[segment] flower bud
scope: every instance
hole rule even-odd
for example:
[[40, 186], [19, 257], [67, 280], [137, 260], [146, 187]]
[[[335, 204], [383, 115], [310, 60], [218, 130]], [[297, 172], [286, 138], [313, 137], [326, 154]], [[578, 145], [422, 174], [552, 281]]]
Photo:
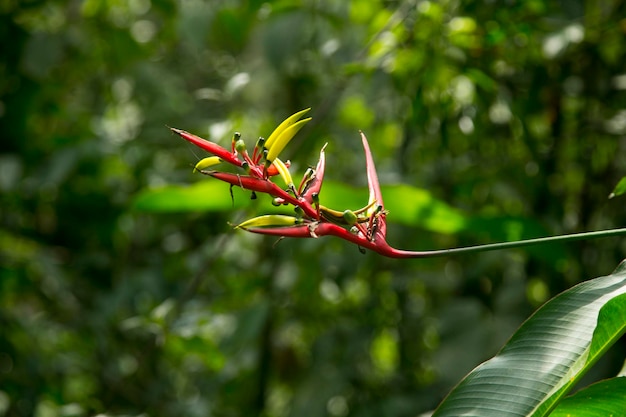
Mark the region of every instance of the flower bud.
[[356, 225], [358, 221], [358, 217], [353, 211], [349, 210], [345, 210], [343, 213], [343, 218], [348, 225]]
[[236, 146], [237, 141], [239, 141], [241, 137], [241, 134], [238, 132], [234, 132], [233, 136], [231, 140], [231, 147], [234, 154]]
[[246, 152], [246, 145], [243, 139], [238, 139], [235, 143], [235, 149], [238, 153], [243, 154]]

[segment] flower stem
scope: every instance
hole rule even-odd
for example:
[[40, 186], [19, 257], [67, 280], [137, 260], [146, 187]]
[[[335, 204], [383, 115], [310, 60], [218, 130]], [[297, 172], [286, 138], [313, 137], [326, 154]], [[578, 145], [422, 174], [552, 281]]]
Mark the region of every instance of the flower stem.
[[479, 252], [515, 248], [548, 243], [595, 239], [616, 236], [626, 235], [626, 228], [619, 228], [599, 231], [578, 233], [514, 241], [455, 248], [439, 250], [421, 251], [409, 251], [393, 249], [391, 256], [399, 258], [423, 258], [438, 257]]

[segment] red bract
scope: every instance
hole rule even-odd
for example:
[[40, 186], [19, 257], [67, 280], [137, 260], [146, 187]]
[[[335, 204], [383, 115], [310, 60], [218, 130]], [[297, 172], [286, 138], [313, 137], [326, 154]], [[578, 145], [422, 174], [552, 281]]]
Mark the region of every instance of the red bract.
[[201, 138], [197, 136], [180, 129], [169, 128], [176, 133], [184, 139], [197, 146], [220, 158], [226, 162], [230, 163], [239, 167], [241, 167], [242, 161], [238, 160], [235, 154], [220, 146], [214, 143]]
[[371, 240], [376, 241], [385, 241], [386, 231], [386, 212], [384, 206], [382, 194], [376, 170], [370, 148], [366, 137], [363, 132], [360, 132], [366, 158], [366, 169], [368, 182], [369, 196], [368, 202], [372, 207], [369, 212], [371, 217], [371, 223], [369, 227]]
[[[211, 170], [199, 169], [210, 164], [199, 164], [195, 167], [202, 173], [235, 186], [274, 197], [275, 205], [286, 204], [294, 206], [296, 217], [281, 215], [266, 215], [253, 218], [242, 223], [237, 227], [255, 233], [284, 237], [315, 238], [328, 235], [338, 237], [386, 256], [398, 258], [428, 256], [428, 252], [413, 252], [397, 250], [388, 245], [385, 239], [386, 231], [386, 214], [379, 182], [369, 144], [365, 136], [361, 131], [361, 137], [366, 159], [366, 170], [369, 193], [369, 200], [366, 206], [357, 210], [334, 210], [320, 204], [319, 199], [325, 172], [325, 145], [321, 148], [319, 160], [315, 168], [308, 168], [299, 186], [293, 186], [287, 164], [278, 160], [277, 155], [300, 127], [311, 118], [296, 121], [309, 109], [293, 114], [270, 135], [269, 148], [265, 148], [263, 139], [258, 140], [251, 159], [245, 149], [245, 145], [236, 133], [231, 151], [179, 129], [171, 129], [188, 141], [204, 149], [222, 160], [244, 170], [243, 174], [235, 174]], [[272, 175], [280, 175], [288, 186], [285, 190], [271, 180]]]
[[212, 177], [228, 183], [232, 185], [241, 187], [243, 189], [258, 192], [265, 193], [274, 197], [279, 198], [289, 204], [298, 205], [300, 202], [292, 196], [286, 191], [282, 189], [268, 179], [261, 179], [245, 175], [241, 175], [216, 171], [201, 170], [201, 172]]
[[325, 170], [325, 152], [326, 144], [321, 148], [319, 160], [315, 169], [308, 169], [309, 175], [304, 177], [298, 191], [301, 192], [301, 198], [305, 200], [308, 203], [317, 205], [318, 212], [317, 213], [317, 217], [319, 220], [319, 195], [323, 181]]

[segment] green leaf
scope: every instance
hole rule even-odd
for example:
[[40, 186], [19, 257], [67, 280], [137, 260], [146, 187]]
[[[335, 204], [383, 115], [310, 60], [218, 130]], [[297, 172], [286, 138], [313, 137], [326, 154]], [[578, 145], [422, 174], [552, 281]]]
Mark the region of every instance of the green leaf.
[[626, 409], [626, 377], [618, 377], [599, 382], [579, 391], [575, 394], [569, 397], [564, 399], [550, 415], [550, 417], [569, 417], [573, 416], [580, 417], [613, 416], [618, 416], [622, 415]]
[[388, 218], [399, 223], [409, 225], [418, 225], [424, 227], [425, 229], [442, 233], [453, 233], [465, 230], [468, 219], [458, 210], [451, 207], [446, 203], [436, 198], [428, 191], [405, 185], [397, 185], [382, 188], [383, 195], [385, 199], [385, 206], [390, 212]]
[[612, 192], [609, 196], [609, 198], [613, 198], [619, 195], [626, 193], [626, 177], [623, 177], [618, 183]]
[[[385, 207], [389, 212], [388, 221], [411, 226], [419, 226], [432, 231], [443, 233], [453, 233], [462, 230], [466, 220], [461, 212], [436, 199], [428, 191], [405, 185], [393, 185], [381, 187], [384, 198]], [[334, 209], [342, 211], [347, 208], [354, 210], [367, 204], [368, 194], [364, 188], [355, 188], [339, 183], [329, 181], [324, 183], [321, 194], [322, 204]]]
[[[148, 212], [164, 212], [226, 211], [246, 207], [250, 204], [248, 198], [241, 198], [242, 191], [237, 187], [232, 188], [235, 194], [234, 205], [228, 190], [228, 185], [215, 181], [202, 181], [190, 186], [171, 185], [159, 188], [145, 190], [136, 196], [132, 204], [133, 209]], [[388, 217], [389, 221], [412, 226], [419, 226], [429, 230], [441, 233], [454, 233], [464, 229], [466, 220], [463, 214], [432, 196], [428, 191], [405, 185], [384, 186], [385, 202], [390, 213]], [[355, 210], [367, 204], [368, 195], [366, 189], [347, 186], [338, 182], [326, 181], [321, 194], [323, 204], [334, 209], [348, 209]], [[269, 204], [259, 207], [259, 212], [284, 212], [291, 213], [289, 209], [278, 210]]]
[[[385, 206], [389, 213], [387, 217], [388, 221], [408, 226], [419, 227], [436, 233], [451, 234], [467, 231], [486, 241], [516, 240], [545, 235], [545, 230], [536, 222], [530, 219], [503, 217], [492, 218], [480, 217], [470, 217], [433, 196], [429, 191], [402, 184], [382, 186]], [[220, 212], [249, 207], [249, 192], [241, 190], [238, 186], [233, 188], [234, 203], [230, 196], [228, 185], [215, 181], [200, 181], [190, 186], [170, 185], [159, 188], [144, 190], [135, 197], [132, 206], [135, 210], [158, 213], [177, 212]], [[367, 204], [368, 192], [364, 187], [353, 187], [337, 182], [325, 181], [321, 195], [321, 203], [326, 206], [341, 211], [346, 209], [355, 210]], [[282, 207], [278, 209], [270, 204], [270, 199], [261, 197], [257, 209], [258, 213], [281, 213], [292, 214], [291, 208]], [[551, 251], [547, 252], [543, 249], [538, 252], [554, 259], [562, 259], [562, 247], [551, 245]]]
[[244, 199], [239, 198], [231, 199], [229, 191], [229, 185], [214, 181], [202, 181], [189, 186], [168, 185], [163, 187], [144, 190], [137, 195], [132, 203], [132, 208], [136, 210], [147, 212], [160, 212], [164, 213], [171, 212], [219, 211], [225, 211], [243, 207], [250, 202]]
[[432, 417], [471, 415], [506, 417], [511, 416], [546, 416], [584, 374], [624, 332], [626, 327], [626, 261], [623, 261], [613, 274], [581, 283], [549, 301], [524, 323], [495, 357], [479, 366], [463, 379], [440, 405]]

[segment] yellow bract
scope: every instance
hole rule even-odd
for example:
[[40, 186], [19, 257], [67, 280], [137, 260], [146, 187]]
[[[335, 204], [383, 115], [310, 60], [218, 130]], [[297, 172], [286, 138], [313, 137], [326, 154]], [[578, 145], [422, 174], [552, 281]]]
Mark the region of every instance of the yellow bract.
[[289, 170], [283, 161], [278, 158], [277, 158], [273, 161], [273, 165], [275, 166], [283, 180], [289, 189], [290, 188], [295, 187]]
[[268, 152], [266, 157], [267, 165], [275, 160], [275, 159], [299, 130], [301, 129], [304, 124], [311, 120], [311, 117], [297, 121], [303, 115], [308, 112], [310, 108], [306, 109], [296, 113], [285, 120], [274, 130], [264, 145]]
[[243, 229], [259, 227], [281, 227], [292, 226], [298, 224], [302, 222], [302, 220], [292, 216], [280, 215], [263, 215], [245, 221], [234, 227]]
[[269, 150], [274, 142], [283, 131], [287, 128], [292, 125], [312, 108], [308, 108], [294, 114], [283, 121], [272, 133], [265, 142], [264, 146]]
[[203, 159], [198, 162], [195, 166], [193, 172], [201, 171], [202, 170], [214, 165], [216, 165], [222, 162], [222, 161], [219, 157], [215, 156], [211, 156]]
[[268, 162], [273, 162], [274, 160], [294, 136], [302, 127], [306, 123], [312, 119], [310, 117], [305, 119], [301, 120], [290, 126], [285, 129], [278, 137], [268, 150], [269, 151], [266, 158]]

